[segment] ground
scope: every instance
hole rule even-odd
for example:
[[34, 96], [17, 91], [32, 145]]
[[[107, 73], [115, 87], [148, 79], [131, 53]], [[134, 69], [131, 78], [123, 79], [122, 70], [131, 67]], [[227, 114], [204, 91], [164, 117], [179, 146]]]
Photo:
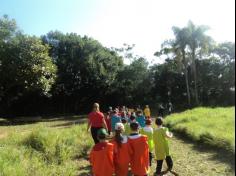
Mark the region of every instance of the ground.
[[[174, 138], [170, 142], [170, 147], [173, 158], [174, 164], [173, 170], [181, 176], [201, 176], [205, 175], [210, 176], [228, 176], [235, 175], [235, 169], [234, 164], [235, 162], [234, 155], [218, 149], [210, 148], [205, 145], [203, 145], [190, 141], [179, 135], [175, 134]], [[17, 125], [22, 122], [12, 122], [10, 123], [0, 119], [0, 139], [8, 138], [8, 134], [12, 133], [13, 128], [17, 132], [26, 134], [31, 132], [31, 131], [37, 123], [29, 123]], [[53, 120], [48, 119], [44, 122], [39, 122], [45, 124], [48, 128], [52, 128], [56, 130], [61, 130], [67, 128], [71, 128], [84, 122], [85, 120], [72, 119], [64, 118], [53, 118]], [[83, 154], [77, 157], [75, 161], [78, 165], [78, 169], [77, 176], [87, 176], [91, 175], [90, 170], [90, 166], [88, 160], [88, 155], [89, 149], [85, 149]], [[155, 170], [155, 161], [153, 161], [152, 171], [150, 175], [153, 175], [153, 171]], [[166, 175], [171, 175], [170, 173]]]

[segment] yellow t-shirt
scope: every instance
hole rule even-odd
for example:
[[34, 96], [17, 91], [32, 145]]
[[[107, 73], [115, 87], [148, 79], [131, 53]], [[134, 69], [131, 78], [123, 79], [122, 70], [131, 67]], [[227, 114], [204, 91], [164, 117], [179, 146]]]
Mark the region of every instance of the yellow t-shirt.
[[166, 157], [167, 156], [171, 155], [170, 154], [168, 140], [166, 137], [166, 134], [168, 130], [169, 129], [165, 127], [162, 127], [155, 129], [153, 134], [153, 138], [154, 144], [155, 154], [156, 160], [164, 160]]
[[144, 110], [144, 114], [146, 117], [150, 117], [151, 115], [150, 108], [145, 108]]

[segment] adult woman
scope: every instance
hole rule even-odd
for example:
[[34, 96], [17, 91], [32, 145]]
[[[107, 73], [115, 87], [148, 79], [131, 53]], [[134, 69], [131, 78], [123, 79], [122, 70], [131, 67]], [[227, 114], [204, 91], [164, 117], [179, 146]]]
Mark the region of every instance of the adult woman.
[[88, 132], [90, 128], [91, 130], [91, 134], [93, 138], [95, 144], [96, 144], [100, 141], [97, 138], [97, 133], [99, 129], [104, 128], [107, 130], [107, 126], [105, 120], [104, 115], [101, 111], [100, 113], [99, 106], [99, 104], [98, 103], [94, 103], [93, 107], [93, 111], [88, 115], [89, 117], [87, 130]]

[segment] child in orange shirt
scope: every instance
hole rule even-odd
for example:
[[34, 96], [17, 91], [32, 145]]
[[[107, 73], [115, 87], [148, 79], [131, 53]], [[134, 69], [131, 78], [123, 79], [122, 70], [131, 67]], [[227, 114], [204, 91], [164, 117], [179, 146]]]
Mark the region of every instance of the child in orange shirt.
[[134, 176], [147, 176], [149, 167], [149, 149], [147, 136], [146, 136], [139, 134], [139, 124], [138, 122], [134, 122], [130, 124], [131, 132], [130, 136], [127, 138], [129, 138], [128, 142], [129, 146], [130, 161], [132, 174], [134, 174]]
[[114, 145], [106, 140], [106, 138], [108, 135], [105, 129], [101, 129], [98, 131], [98, 135], [99, 143], [95, 144], [90, 154], [90, 162], [92, 166], [92, 168], [93, 176], [111, 176], [113, 175], [115, 170], [114, 163]]
[[114, 153], [115, 157], [115, 162], [114, 160], [115, 166], [115, 172], [116, 176], [127, 176], [128, 173], [130, 160], [128, 148], [128, 140], [127, 136], [126, 136], [122, 134], [125, 130], [124, 125], [121, 123], [117, 123], [115, 126], [115, 138], [113, 142], [115, 149]]

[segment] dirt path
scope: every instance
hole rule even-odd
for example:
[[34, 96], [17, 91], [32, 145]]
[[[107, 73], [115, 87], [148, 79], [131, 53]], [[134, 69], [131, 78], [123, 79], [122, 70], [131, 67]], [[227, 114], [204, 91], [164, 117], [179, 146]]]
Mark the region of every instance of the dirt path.
[[[233, 169], [234, 161], [234, 156], [225, 153], [225, 152], [213, 149], [208, 149], [204, 146], [198, 145], [186, 140], [183, 140], [178, 137], [175, 137], [171, 140], [170, 145], [171, 151], [173, 158], [174, 162], [174, 166], [173, 170], [182, 176], [204, 176], [202, 175], [211, 176], [227, 176], [234, 175], [234, 167]], [[151, 170], [155, 170], [154, 168]]]
[[[196, 144], [192, 144], [192, 143], [186, 140], [181, 139], [178, 137], [174, 137], [170, 143], [170, 147], [174, 162], [174, 166], [173, 170], [181, 176], [231, 176], [235, 175], [234, 172], [233, 161], [234, 156], [230, 156], [221, 151], [217, 151], [214, 149], [208, 149], [204, 146], [200, 146]], [[79, 167], [78, 176], [87, 176], [91, 175], [89, 171], [90, 171], [89, 163], [87, 159], [82, 158], [78, 161]], [[153, 175], [156, 165], [154, 160], [150, 175]], [[170, 176], [174, 174], [169, 173], [165, 176]], [[166, 169], [165, 163], [162, 169]]]
[[0, 139], [7, 137], [7, 133], [3, 132], [5, 133], [0, 133]]

